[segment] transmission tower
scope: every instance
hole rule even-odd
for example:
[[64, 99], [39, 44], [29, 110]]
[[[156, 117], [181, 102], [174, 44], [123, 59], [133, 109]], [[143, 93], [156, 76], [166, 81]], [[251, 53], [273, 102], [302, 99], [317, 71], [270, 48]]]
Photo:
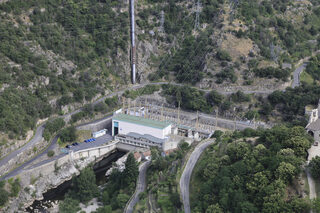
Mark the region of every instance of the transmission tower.
[[164, 11], [162, 10], [160, 14], [160, 22], [159, 33], [164, 33], [164, 19], [165, 21]]
[[194, 25], [195, 30], [199, 29], [200, 24], [199, 21], [200, 23], [199, 15], [200, 17], [201, 4], [200, 0], [197, 1], [196, 9], [196, 13], [195, 26]]

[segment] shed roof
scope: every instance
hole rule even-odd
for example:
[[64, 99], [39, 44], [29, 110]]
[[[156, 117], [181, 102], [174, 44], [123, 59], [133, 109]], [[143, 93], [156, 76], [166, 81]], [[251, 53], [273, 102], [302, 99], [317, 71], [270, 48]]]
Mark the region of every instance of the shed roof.
[[113, 119], [114, 120], [122, 121], [136, 124], [144, 126], [153, 127], [151, 128], [163, 129], [171, 125], [171, 123], [162, 121], [158, 121], [145, 118], [136, 116], [134, 116], [126, 114], [118, 114], [114, 116]]

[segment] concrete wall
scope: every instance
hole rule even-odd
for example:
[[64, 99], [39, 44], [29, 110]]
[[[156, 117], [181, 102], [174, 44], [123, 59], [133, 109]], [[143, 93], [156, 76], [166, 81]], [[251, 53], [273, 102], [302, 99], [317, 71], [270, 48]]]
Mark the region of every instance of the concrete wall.
[[[145, 126], [140, 125], [122, 121], [119, 121], [114, 119], [113, 122], [118, 122], [119, 124], [118, 129], [119, 127], [119, 134], [123, 134], [125, 135], [131, 132], [132, 132], [144, 135], [144, 134], [148, 134], [161, 139], [164, 139], [166, 135], [170, 134], [171, 132], [171, 125], [163, 129], [161, 129]], [[113, 128], [112, 126], [112, 130], [113, 132]]]
[[77, 130], [91, 130], [89, 131], [94, 132], [104, 129], [109, 129], [110, 131], [111, 127], [112, 118], [110, 117], [111, 118], [102, 119], [98, 121], [86, 124], [81, 125], [77, 127]]
[[320, 142], [320, 131], [315, 131], [314, 134], [314, 139], [316, 142]]
[[117, 142], [114, 142], [114, 143], [106, 145], [107, 146], [102, 146], [88, 149], [84, 150], [82, 150], [72, 153], [71, 154], [73, 160], [77, 160], [82, 158], [93, 157], [98, 158], [104, 155], [109, 153], [111, 151], [115, 150]]

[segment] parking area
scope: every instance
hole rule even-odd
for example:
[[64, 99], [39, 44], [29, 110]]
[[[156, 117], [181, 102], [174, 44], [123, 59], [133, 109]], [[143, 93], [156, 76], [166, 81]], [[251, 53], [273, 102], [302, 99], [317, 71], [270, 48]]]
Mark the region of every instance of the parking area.
[[92, 148], [94, 147], [101, 146], [111, 141], [113, 138], [110, 134], [106, 134], [100, 137], [94, 139], [96, 139], [95, 141], [87, 142], [78, 142], [78, 145], [74, 146], [71, 147], [67, 149], [63, 149], [63, 150], [67, 150], [78, 151], [84, 149]]

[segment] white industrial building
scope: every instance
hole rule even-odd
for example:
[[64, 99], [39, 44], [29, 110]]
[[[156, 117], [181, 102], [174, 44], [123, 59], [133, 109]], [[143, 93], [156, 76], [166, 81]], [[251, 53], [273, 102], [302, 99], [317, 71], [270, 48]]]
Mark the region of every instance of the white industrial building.
[[115, 114], [112, 120], [112, 135], [117, 139], [125, 143], [141, 146], [145, 147], [154, 146], [162, 147], [163, 143], [167, 141], [170, 134], [171, 134], [172, 124], [168, 122], [160, 121], [153, 120], [142, 117], [125, 114]]

